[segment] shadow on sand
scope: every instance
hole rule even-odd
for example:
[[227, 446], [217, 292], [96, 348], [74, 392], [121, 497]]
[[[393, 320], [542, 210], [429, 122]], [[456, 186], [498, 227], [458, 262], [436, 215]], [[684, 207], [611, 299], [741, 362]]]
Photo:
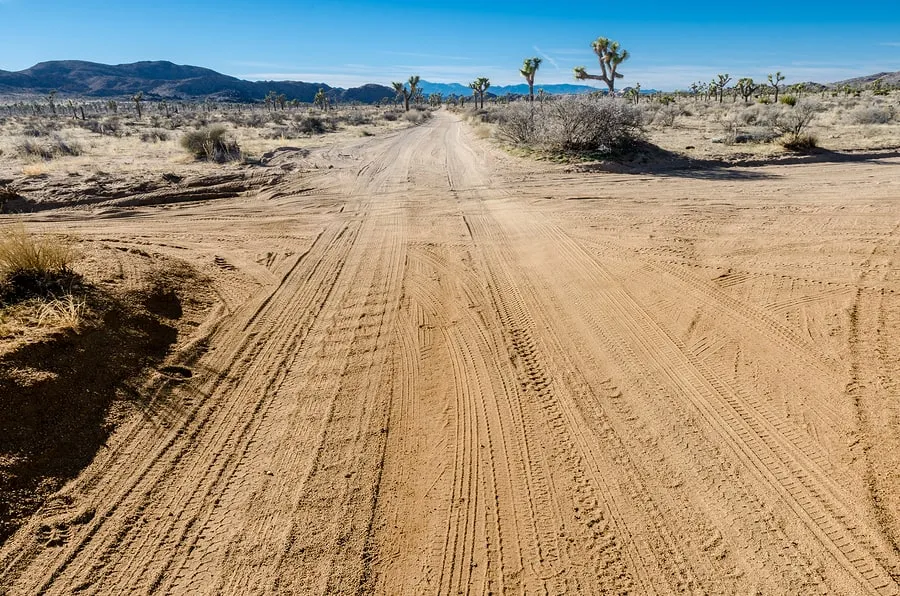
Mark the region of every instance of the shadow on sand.
[[739, 181], [752, 181], [778, 178], [778, 174], [771, 169], [760, 171], [752, 169], [767, 166], [810, 164], [865, 162], [882, 165], [898, 165], [884, 160], [900, 158], [900, 150], [893, 149], [851, 152], [841, 152], [819, 149], [802, 154], [795, 154], [771, 158], [750, 158], [727, 161], [718, 159], [697, 159], [659, 147], [643, 141], [619, 159], [575, 165], [575, 171], [598, 172], [708, 180]]

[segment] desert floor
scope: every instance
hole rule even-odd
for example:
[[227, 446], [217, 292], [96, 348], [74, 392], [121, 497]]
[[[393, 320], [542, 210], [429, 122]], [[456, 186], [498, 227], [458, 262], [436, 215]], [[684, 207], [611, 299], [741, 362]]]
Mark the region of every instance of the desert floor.
[[26, 520], [0, 549], [0, 593], [291, 593], [295, 594], [708, 593], [899, 594], [900, 575], [900, 160], [895, 153], [821, 154], [805, 163], [617, 174], [529, 161], [502, 153], [449, 112], [441, 111], [421, 126], [283, 155], [286, 166], [272, 186], [236, 197], [156, 205], [126, 203], [46, 210], [22, 218], [37, 229], [75, 234], [86, 252], [187, 263], [202, 273], [213, 305], [167, 360], [169, 375], [143, 389], [143, 405], [122, 420], [83, 470]]

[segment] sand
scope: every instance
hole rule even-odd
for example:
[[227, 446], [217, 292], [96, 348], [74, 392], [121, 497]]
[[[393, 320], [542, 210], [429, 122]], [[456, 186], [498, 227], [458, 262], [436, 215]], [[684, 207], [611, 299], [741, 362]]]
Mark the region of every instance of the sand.
[[603, 173], [515, 158], [498, 150], [451, 114], [442, 110], [420, 127], [313, 150], [272, 186], [235, 197], [157, 205], [122, 203], [41, 212], [25, 218], [32, 225], [77, 235], [86, 246], [110, 243], [182, 260], [205, 272], [218, 305], [171, 360], [191, 375], [153, 393], [153, 406], [124, 420], [92, 462], [0, 547], [0, 592], [11, 594], [123, 593], [236, 594], [766, 593], [897, 594], [900, 590], [900, 274], [900, 158], [836, 155], [808, 163], [634, 173]]

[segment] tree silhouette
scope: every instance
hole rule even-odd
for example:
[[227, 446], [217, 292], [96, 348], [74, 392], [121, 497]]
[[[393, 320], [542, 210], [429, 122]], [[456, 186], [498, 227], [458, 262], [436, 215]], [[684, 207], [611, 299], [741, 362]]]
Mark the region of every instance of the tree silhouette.
[[529, 101], [534, 102], [534, 81], [536, 73], [540, 66], [542, 59], [538, 57], [534, 57], [532, 58], [528, 58], [524, 60], [523, 66], [520, 70], [520, 74], [526, 79], [529, 89]]
[[629, 58], [629, 51], [620, 48], [620, 44], [616, 41], [612, 41], [604, 37], [600, 37], [592, 43], [593, 50], [597, 56], [601, 69], [601, 75], [588, 74], [583, 66], [575, 67], [574, 72], [576, 79], [582, 80], [587, 79], [600, 80], [607, 84], [610, 94], [614, 93], [615, 80], [624, 76], [616, 71], [620, 64]]
[[717, 76], [718, 80], [714, 80], [711, 82], [711, 86], [714, 87], [718, 97], [718, 102], [722, 103], [724, 95], [725, 86], [731, 81], [730, 75], [726, 73], [727, 74], [718, 74]]
[[773, 86], [774, 90], [774, 102], [778, 103], [779, 85], [785, 78], [780, 71], [776, 72], [776, 73], [768, 75], [768, 79], [769, 83]]
[[491, 85], [489, 79], [485, 77], [480, 77], [468, 85], [473, 89], [473, 96], [476, 96], [476, 108], [477, 106], [477, 98], [480, 98], [481, 104], [481, 108], [484, 108], [484, 94]]
[[415, 97], [417, 94], [420, 77], [417, 75], [412, 75], [407, 82], [410, 88], [407, 88], [403, 82], [392, 82], [393, 88], [397, 94], [397, 97], [403, 97], [405, 111], [409, 112], [409, 102], [411, 97]]
[[760, 85], [755, 84], [752, 78], [745, 77], [738, 80], [736, 84], [739, 93], [743, 98], [746, 104], [748, 102], [750, 97], [759, 86]]
[[314, 105], [318, 107], [324, 111], [328, 111], [328, 99], [325, 93], [323, 88], [319, 88], [319, 89], [314, 98]]
[[137, 116], [139, 119], [142, 118], [142, 112], [143, 92], [139, 92], [132, 97], [132, 101], [134, 102], [137, 113]]

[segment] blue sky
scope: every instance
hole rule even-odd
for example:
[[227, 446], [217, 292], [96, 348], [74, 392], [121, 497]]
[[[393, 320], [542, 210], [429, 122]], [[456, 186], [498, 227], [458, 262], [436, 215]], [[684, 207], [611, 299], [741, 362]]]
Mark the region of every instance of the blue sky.
[[241, 78], [302, 80], [346, 87], [371, 82], [386, 84], [415, 74], [434, 82], [466, 82], [487, 75], [495, 85], [523, 82], [517, 71], [525, 57], [538, 56], [545, 58], [535, 84], [573, 82], [572, 67], [582, 65], [595, 72], [598, 68], [589, 43], [600, 35], [619, 40], [633, 55], [619, 70], [626, 76], [619, 84], [665, 89], [685, 88], [695, 80], [709, 80], [718, 72], [764, 80], [766, 72], [783, 71], [788, 83], [809, 80], [828, 82], [875, 72], [900, 70], [900, 0], [868, 0], [855, 5], [824, 0], [672, 1], [609, 2], [564, 0], [450, 0], [426, 2], [371, 2], [205, 1], [102, 2], [94, 0], [0, 0], [0, 70], [20, 70], [44, 60], [77, 59], [117, 64], [142, 60], [163, 60], [206, 67]]

